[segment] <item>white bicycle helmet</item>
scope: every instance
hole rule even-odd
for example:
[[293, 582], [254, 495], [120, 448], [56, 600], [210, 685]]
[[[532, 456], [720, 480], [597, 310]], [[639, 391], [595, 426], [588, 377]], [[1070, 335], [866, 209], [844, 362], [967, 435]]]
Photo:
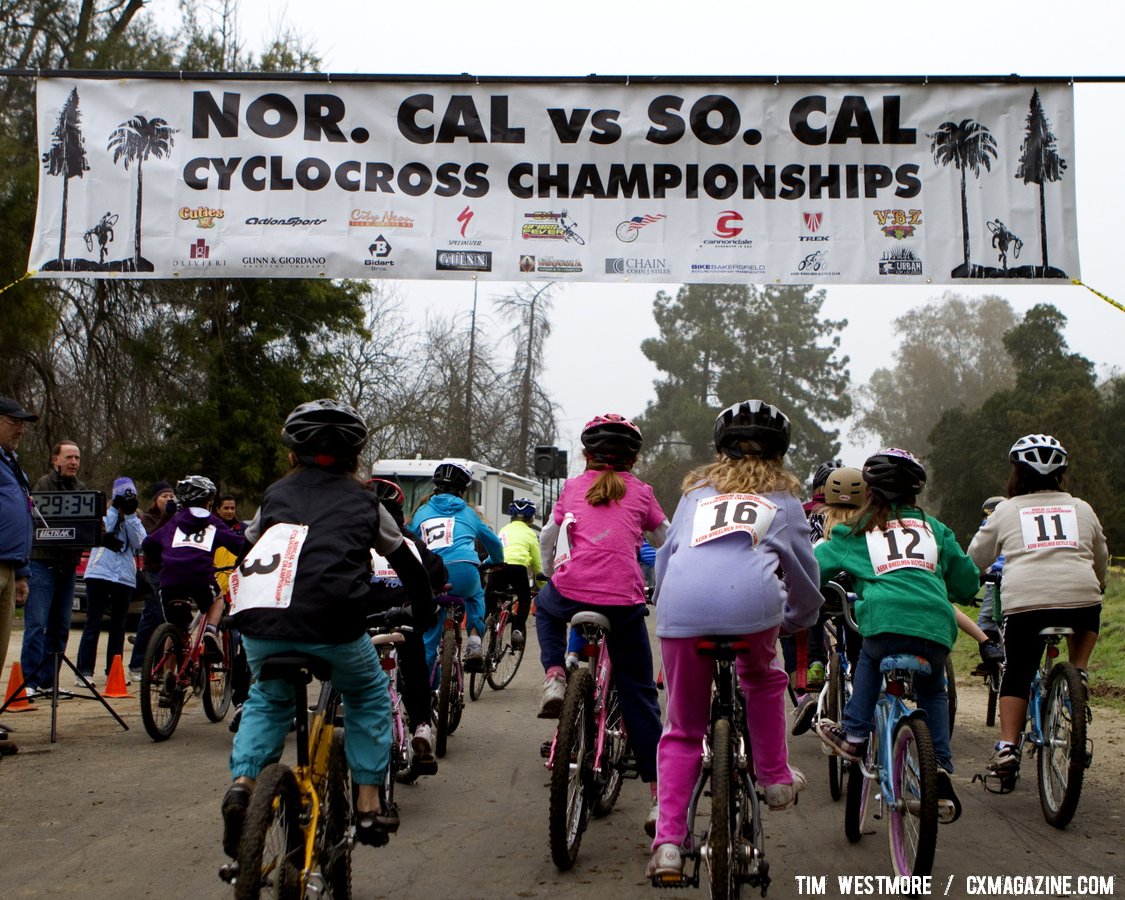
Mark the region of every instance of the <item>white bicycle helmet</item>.
[[1018, 439], [1011, 448], [1009, 458], [1014, 463], [1022, 463], [1042, 475], [1065, 471], [1068, 463], [1067, 452], [1057, 439], [1048, 434], [1029, 434]]
[[464, 463], [454, 460], [445, 460], [436, 467], [433, 477], [434, 486], [441, 492], [452, 493], [460, 496], [471, 485], [473, 478], [472, 469]]
[[189, 475], [177, 483], [174, 494], [178, 503], [186, 507], [199, 506], [216, 496], [217, 489], [214, 483], [203, 475]]

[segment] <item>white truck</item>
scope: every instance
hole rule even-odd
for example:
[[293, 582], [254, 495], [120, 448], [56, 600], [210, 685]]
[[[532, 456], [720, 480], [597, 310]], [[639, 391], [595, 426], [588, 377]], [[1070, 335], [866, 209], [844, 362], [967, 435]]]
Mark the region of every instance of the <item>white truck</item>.
[[537, 504], [536, 526], [542, 526], [543, 505], [541, 484], [532, 479], [477, 462], [461, 459], [416, 459], [385, 459], [376, 461], [371, 470], [371, 477], [383, 478], [394, 481], [402, 487], [405, 495], [404, 511], [408, 522], [413, 512], [434, 489], [432, 477], [437, 466], [444, 461], [460, 462], [470, 467], [473, 473], [473, 483], [464, 495], [466, 502], [480, 513], [486, 524], [496, 531], [509, 523], [508, 506], [514, 499], [525, 497], [533, 498]]

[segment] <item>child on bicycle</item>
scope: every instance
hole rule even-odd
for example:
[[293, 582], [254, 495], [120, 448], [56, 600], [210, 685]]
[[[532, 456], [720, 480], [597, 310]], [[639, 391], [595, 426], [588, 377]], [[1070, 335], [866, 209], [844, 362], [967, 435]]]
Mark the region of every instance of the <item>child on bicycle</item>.
[[886, 656], [911, 653], [927, 659], [930, 673], [915, 672], [913, 683], [918, 706], [925, 711], [939, 769], [938, 786], [940, 800], [949, 801], [942, 814], [943, 821], [954, 821], [961, 811], [950, 777], [953, 770], [944, 664], [958, 632], [952, 602], [974, 596], [979, 588], [979, 571], [958, 544], [949, 528], [917, 506], [917, 496], [926, 482], [925, 468], [910, 452], [889, 447], [868, 458], [862, 471], [869, 492], [851, 524], [835, 526], [830, 539], [815, 546], [822, 586], [843, 570], [850, 576], [856, 593], [855, 614], [863, 642], [853, 678], [853, 691], [840, 724], [822, 718], [817, 725], [818, 736], [836, 754], [853, 761], [863, 760], [881, 685], [880, 662]]
[[[429, 672], [427, 668], [423, 632], [434, 623], [414, 617], [413, 630], [404, 634], [405, 639], [397, 648], [403, 705], [413, 733], [411, 771], [413, 775], [436, 775], [435, 741], [432, 725], [432, 709]], [[404, 494], [397, 482], [372, 477], [363, 486], [375, 495], [416, 551], [429, 576], [433, 593], [443, 593], [446, 588], [448, 573], [440, 557], [430, 551], [404, 524]], [[373, 613], [409, 604], [409, 595], [397, 573], [386, 559], [372, 550], [374, 569], [372, 577], [373, 592], [369, 607]]]
[[537, 508], [532, 498], [519, 498], [510, 503], [507, 511], [512, 521], [499, 531], [499, 537], [504, 548], [505, 569], [490, 577], [498, 587], [510, 587], [517, 596], [518, 607], [512, 619], [512, 630], [511, 641], [513, 648], [518, 650], [524, 646], [526, 622], [531, 602], [531, 583], [542, 571], [541, 555], [538, 536], [531, 526]]
[[713, 661], [697, 651], [698, 638], [721, 634], [743, 642], [735, 663], [745, 703], [756, 776], [771, 809], [782, 809], [792, 804], [806, 779], [788, 764], [785, 730], [786, 673], [775, 649], [780, 627], [792, 633], [815, 623], [822, 600], [807, 521], [799, 499], [800, 482], [785, 466], [784, 457], [790, 441], [790, 420], [774, 406], [759, 400], [746, 400], [721, 411], [714, 424], [715, 462], [688, 473], [666, 542], [657, 555], [657, 634], [660, 639], [668, 713], [658, 752], [659, 816], [647, 876], [682, 873], [690, 798], [701, 768], [700, 747], [709, 727]]
[[[436, 467], [433, 478], [435, 493], [415, 511], [410, 528], [446, 564], [452, 594], [464, 599], [467, 635], [463, 664], [466, 672], [483, 672], [484, 596], [479, 569], [481, 559], [477, 551], [477, 541], [481, 542], [488, 559], [494, 562], [503, 562], [503, 547], [498, 537], [464, 499], [464, 494], [472, 483], [472, 470], [466, 462], [446, 459]], [[443, 623], [440, 619], [426, 633], [424, 639], [428, 667], [432, 671], [443, 629]]]
[[650, 486], [630, 474], [644, 440], [638, 427], [624, 416], [610, 412], [588, 421], [581, 434], [586, 472], [566, 482], [540, 539], [545, 572], [551, 576], [536, 597], [536, 625], [545, 680], [538, 716], [547, 719], [558, 719], [567, 687], [564, 665], [567, 625], [576, 611], [591, 610], [608, 617], [613, 633], [608, 645], [623, 718], [636, 758], [641, 779], [650, 785], [654, 801], [644, 827], [651, 837], [656, 827], [656, 753], [661, 727], [651, 648], [646, 625], [644, 582], [637, 556], [644, 532], [650, 532], [653, 546], [662, 545], [668, 524]]
[[232, 617], [241, 634], [248, 662], [255, 677], [231, 751], [230, 764], [233, 781], [222, 802], [224, 851], [235, 857], [250, 792], [261, 768], [279, 759], [294, 715], [294, 688], [282, 679], [260, 679], [262, 664], [270, 656], [297, 651], [318, 656], [331, 665], [333, 685], [343, 694], [345, 750], [356, 793], [356, 840], [370, 845], [381, 845], [398, 826], [398, 812], [383, 800], [381, 788], [389, 761], [392, 718], [386, 675], [365, 629], [370, 590], [372, 547], [390, 561], [410, 595], [414, 613], [423, 619], [434, 614], [433, 596], [425, 570], [410, 549], [397, 525], [372, 493], [365, 491], [354, 475], [369, 429], [354, 409], [331, 398], [301, 404], [287, 416], [280, 439], [289, 450], [290, 472], [267, 489], [258, 512], [245, 533], [254, 546], [232, 576]]
[[1108, 550], [1101, 523], [1089, 504], [1065, 491], [1063, 485], [1069, 461], [1066, 449], [1050, 434], [1029, 434], [1016, 441], [1008, 454], [1012, 465], [1007, 488], [1008, 499], [1000, 502], [972, 539], [968, 552], [983, 570], [1003, 553], [1005, 561], [1001, 594], [1006, 660], [999, 701], [1001, 736], [989, 765], [990, 774], [999, 780], [1000, 793], [1011, 791], [1018, 776], [1021, 757], [1019, 741], [1026, 715], [1030, 685], [1044, 651], [1042, 628], [1064, 626], [1075, 630], [1067, 639], [1069, 659], [1085, 679], [1088, 660], [1097, 641], [1107, 572]]
[[[212, 658], [221, 657], [222, 649], [218, 629], [225, 607], [223, 602], [216, 602], [219, 595], [214, 563], [214, 552], [221, 547], [236, 555], [242, 552], [245, 542], [243, 536], [233, 532], [211, 510], [217, 490], [215, 484], [205, 476], [191, 475], [177, 483], [175, 493], [178, 509], [164, 525], [144, 538], [142, 546], [146, 559], [154, 563], [160, 572], [160, 596], [167, 614], [171, 602], [178, 600], [189, 600], [207, 617], [203, 639], [205, 652]], [[185, 630], [190, 622], [184, 620], [180, 625]]]

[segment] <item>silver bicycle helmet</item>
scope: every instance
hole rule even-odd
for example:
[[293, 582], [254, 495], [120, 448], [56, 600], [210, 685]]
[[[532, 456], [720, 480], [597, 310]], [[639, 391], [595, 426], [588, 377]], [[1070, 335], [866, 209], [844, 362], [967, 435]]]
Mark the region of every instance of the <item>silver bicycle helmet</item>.
[[1066, 470], [1068, 463], [1068, 453], [1055, 437], [1045, 434], [1029, 434], [1018, 439], [1010, 449], [1009, 458], [1014, 463], [1022, 463], [1040, 474], [1045, 475]]

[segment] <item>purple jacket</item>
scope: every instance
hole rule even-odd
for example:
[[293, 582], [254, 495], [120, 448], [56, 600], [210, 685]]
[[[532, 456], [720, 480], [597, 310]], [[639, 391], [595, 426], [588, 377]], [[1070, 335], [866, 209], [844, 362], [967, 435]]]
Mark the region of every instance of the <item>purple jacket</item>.
[[191, 508], [178, 510], [169, 521], [145, 538], [142, 545], [146, 559], [158, 564], [161, 587], [180, 586], [209, 586], [215, 583], [214, 553], [220, 546], [238, 556], [246, 543], [244, 537], [231, 531], [224, 522], [211, 512], [204, 517], [197, 516]]

